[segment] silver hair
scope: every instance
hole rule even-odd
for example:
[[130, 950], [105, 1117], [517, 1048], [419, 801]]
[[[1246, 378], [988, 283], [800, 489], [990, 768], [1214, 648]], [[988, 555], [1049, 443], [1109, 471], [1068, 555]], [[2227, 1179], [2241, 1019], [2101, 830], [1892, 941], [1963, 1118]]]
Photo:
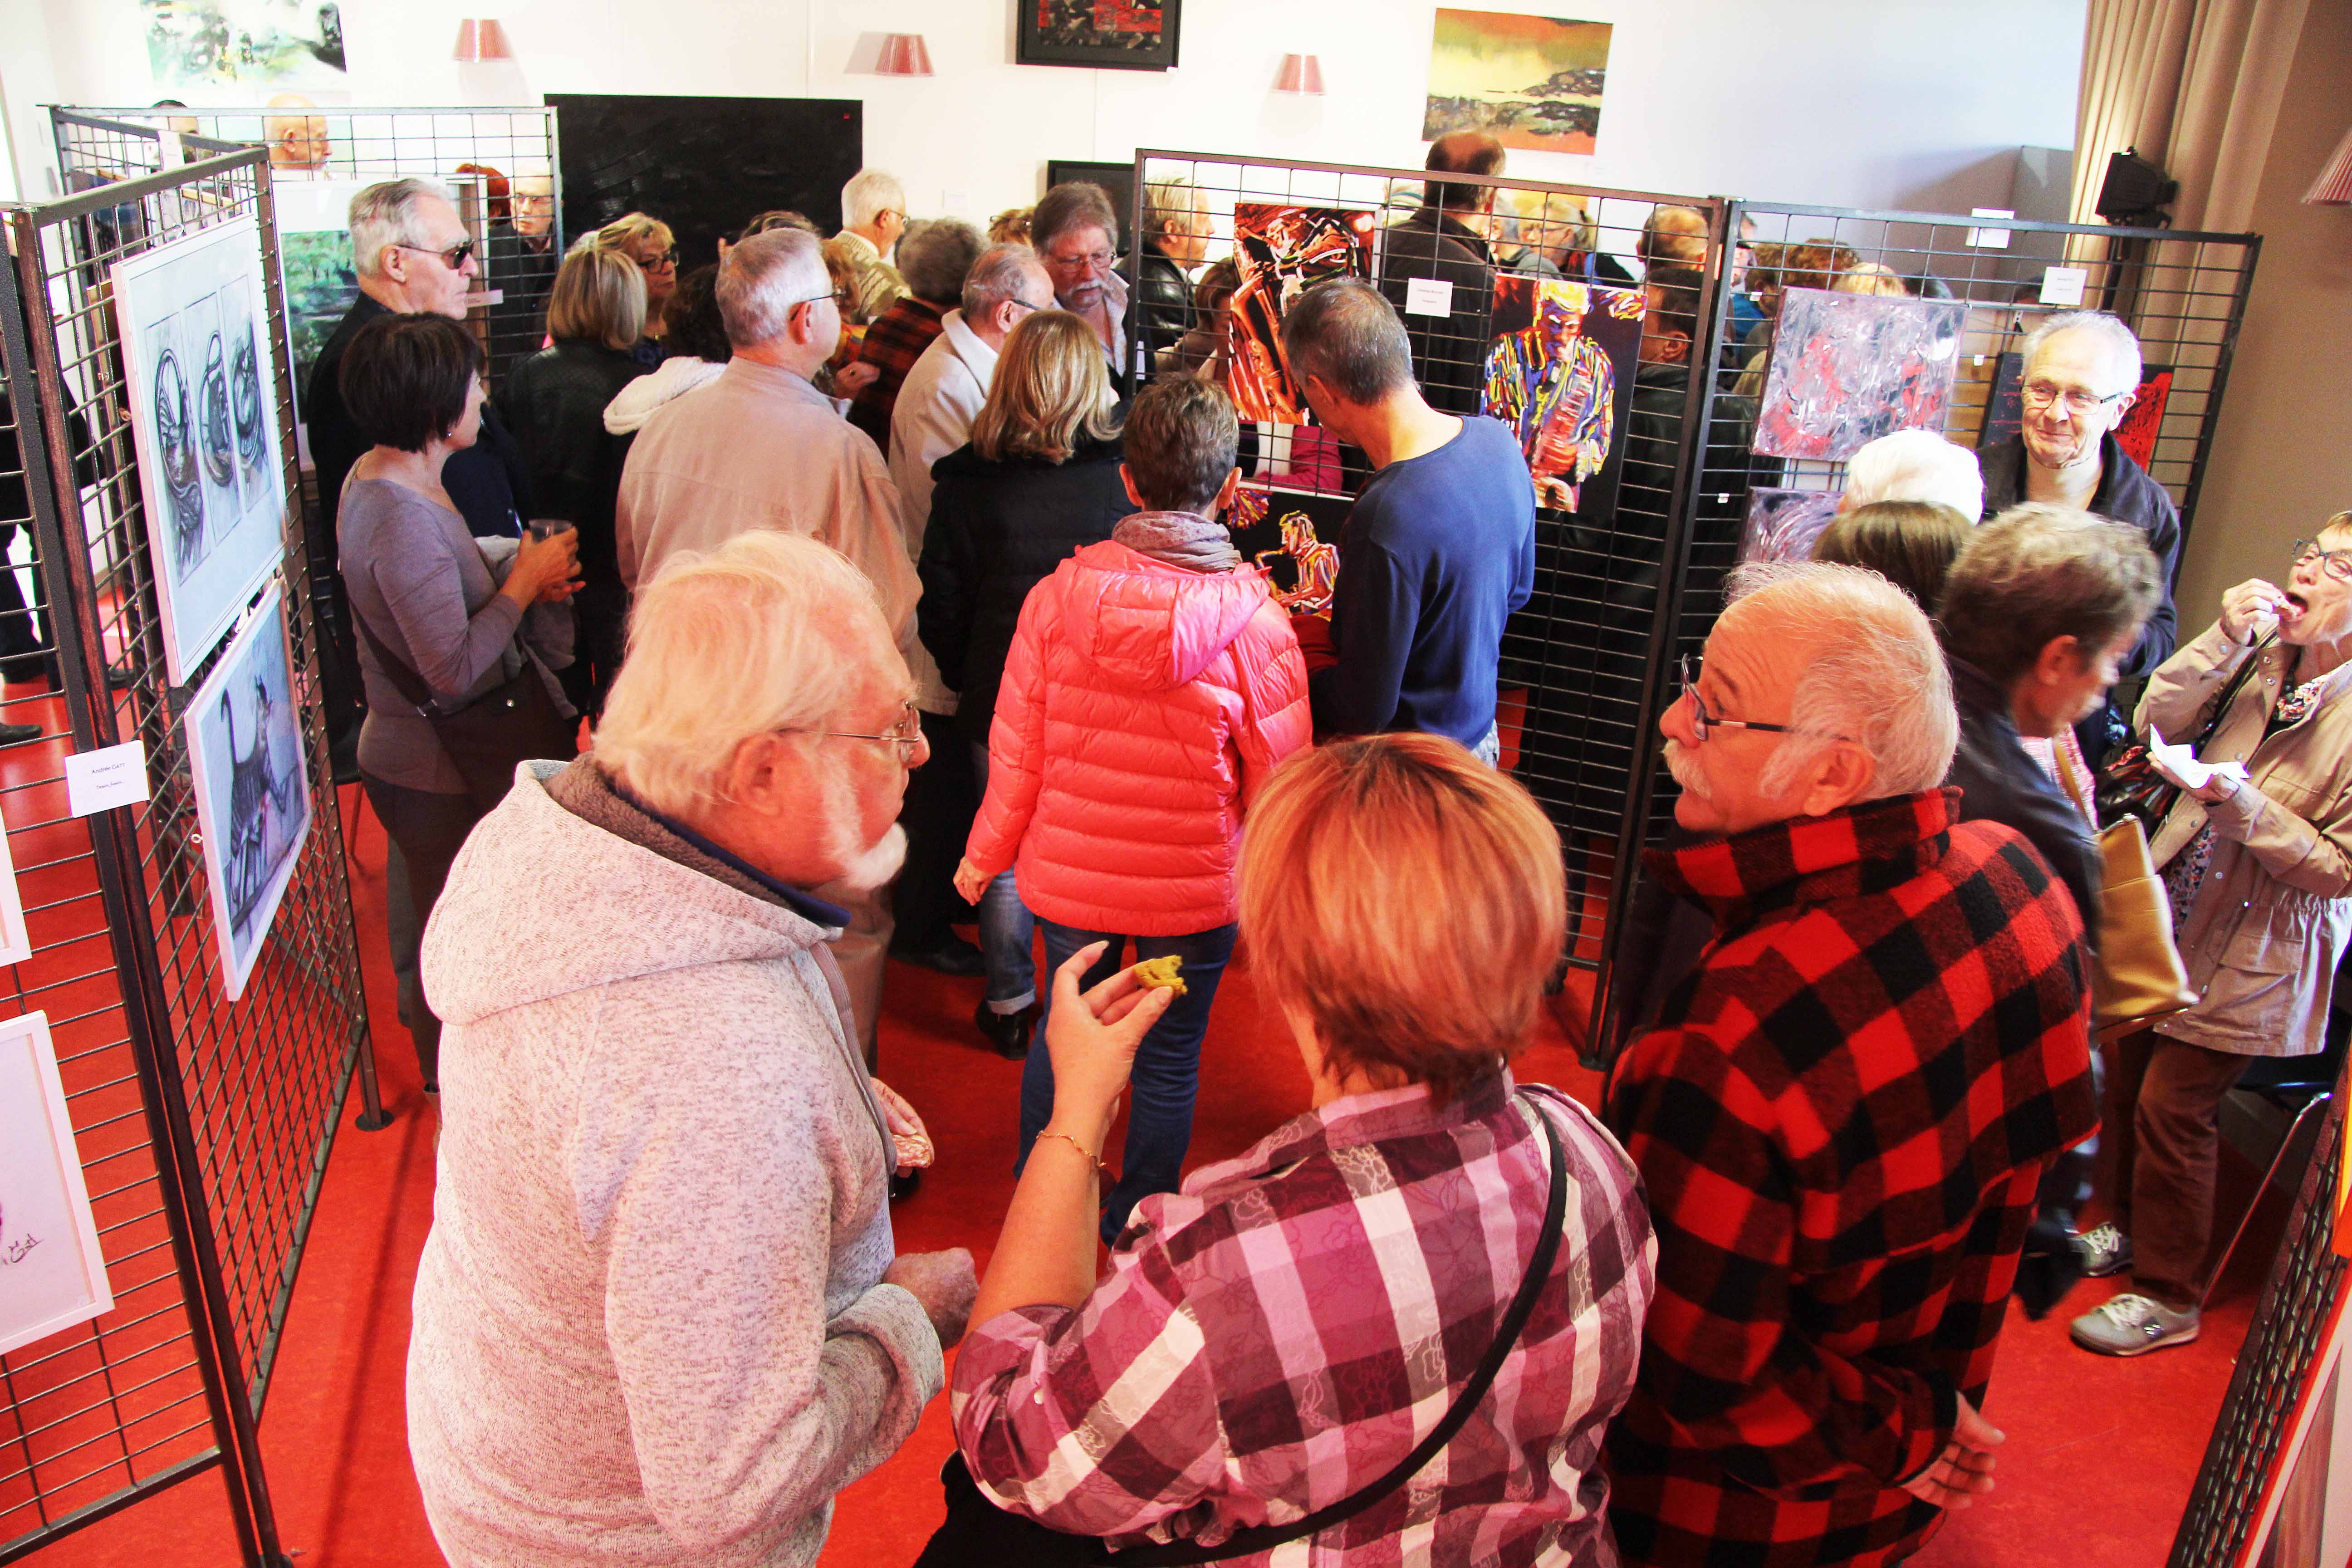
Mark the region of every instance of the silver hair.
[[985, 244], [981, 233], [969, 223], [951, 217], [912, 224], [898, 246], [897, 266], [914, 297], [934, 305], [952, 305], [960, 300], [967, 278]]
[[1791, 692], [1789, 733], [1766, 765], [1759, 784], [1768, 794], [1779, 794], [1840, 738], [1860, 746], [1875, 760], [1874, 796], [1906, 795], [1940, 786], [1949, 769], [1958, 743], [1958, 719], [1948, 667], [1929, 619], [1906, 593], [1879, 574], [1856, 567], [1822, 563], [1772, 563], [1745, 565], [1733, 571], [1727, 587], [1727, 607], [1769, 605], [1794, 623], [1793, 636], [1814, 651]]
[[863, 168], [844, 185], [841, 197], [844, 227], [856, 228], [871, 225], [884, 211], [895, 211], [905, 216], [907, 200], [903, 186], [898, 177], [877, 168]]
[[347, 216], [355, 270], [362, 278], [381, 275], [383, 250], [388, 247], [415, 244], [421, 232], [416, 211], [425, 199], [447, 201], [446, 193], [432, 183], [415, 177], [368, 185], [352, 199]]
[[1144, 188], [1144, 236], [1156, 240], [1174, 219], [1206, 216], [1205, 197], [1195, 182], [1181, 176], [1149, 181]]
[[2114, 377], [2105, 395], [2132, 392], [2138, 386], [2142, 373], [2142, 353], [2135, 333], [2122, 320], [2109, 312], [2093, 310], [2062, 311], [2040, 321], [2023, 341], [2021, 364], [2029, 374], [2037, 354], [2054, 338], [2065, 332], [2080, 331], [2097, 338], [2105, 349]]
[[719, 266], [714, 291], [730, 343], [738, 349], [755, 347], [784, 336], [792, 306], [826, 295], [832, 285], [816, 236], [786, 227], [755, 235], [732, 247]]
[[1045, 275], [1035, 252], [1027, 244], [1009, 243], [991, 247], [973, 264], [962, 285], [961, 310], [968, 322], [982, 319], [1003, 302], [1020, 298], [1024, 284], [1034, 279], [1042, 283], [1050, 296], [1050, 278]]
[[1877, 437], [1856, 451], [1848, 462], [1842, 510], [1883, 501], [1927, 502], [1949, 507], [1973, 523], [1982, 513], [1983, 476], [1975, 454], [1928, 430], [1909, 430]]

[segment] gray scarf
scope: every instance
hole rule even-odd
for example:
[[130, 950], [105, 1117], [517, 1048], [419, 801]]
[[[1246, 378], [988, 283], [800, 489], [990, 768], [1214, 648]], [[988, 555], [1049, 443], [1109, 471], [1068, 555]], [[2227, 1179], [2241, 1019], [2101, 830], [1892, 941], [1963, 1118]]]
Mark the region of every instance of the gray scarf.
[[1117, 542], [1156, 560], [1200, 574], [1228, 572], [1239, 567], [1243, 560], [1224, 525], [1193, 513], [1179, 511], [1143, 511], [1128, 516], [1117, 524], [1112, 538]]

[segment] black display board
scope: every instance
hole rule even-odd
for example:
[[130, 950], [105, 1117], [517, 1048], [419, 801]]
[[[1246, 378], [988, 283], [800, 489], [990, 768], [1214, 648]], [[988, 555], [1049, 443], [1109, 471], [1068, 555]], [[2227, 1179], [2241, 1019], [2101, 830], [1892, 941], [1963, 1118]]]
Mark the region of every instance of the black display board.
[[862, 103], [858, 100], [730, 97], [549, 94], [545, 101], [558, 111], [565, 233], [583, 236], [631, 211], [644, 211], [670, 225], [678, 246], [680, 272], [717, 261], [717, 238], [732, 235], [757, 213], [782, 207], [801, 212], [830, 235], [839, 227], [841, 187], [862, 167]]
[[1118, 218], [1120, 248], [1129, 248], [1131, 237], [1127, 232], [1134, 219], [1135, 174], [1133, 164], [1056, 159], [1048, 161], [1046, 167], [1046, 187], [1074, 181], [1095, 183], [1106, 192]]

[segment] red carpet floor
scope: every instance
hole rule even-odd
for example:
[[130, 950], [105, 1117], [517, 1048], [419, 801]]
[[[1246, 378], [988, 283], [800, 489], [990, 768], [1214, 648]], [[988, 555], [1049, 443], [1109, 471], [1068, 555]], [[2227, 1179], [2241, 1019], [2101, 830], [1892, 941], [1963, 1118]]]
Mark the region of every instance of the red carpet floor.
[[[349, 789], [358, 923], [386, 1100], [399, 1119], [387, 1131], [340, 1132], [260, 1432], [281, 1536], [298, 1568], [427, 1568], [439, 1563], [410, 1470], [404, 1443], [403, 1368], [415, 1266], [431, 1217], [432, 1135], [383, 956], [383, 833]], [[2089, 1357], [2066, 1342], [2063, 1314], [2035, 1325], [2012, 1310], [1986, 1415], [2008, 1432], [1995, 1494], [1964, 1513], [1916, 1561], [1925, 1568], [2150, 1568], [2163, 1562], [2244, 1332], [2268, 1247], [2255, 1236], [2220, 1294], [2200, 1342], [2129, 1363]], [[969, 1246], [983, 1263], [1008, 1199], [1018, 1068], [981, 1048], [968, 1022], [980, 985], [894, 964], [881, 1040], [884, 1076], [923, 1113], [938, 1143], [939, 1166], [895, 1217], [902, 1249]], [[1286, 1033], [1258, 1005], [1246, 972], [1236, 968], [1222, 990], [1204, 1051], [1194, 1161], [1239, 1152], [1304, 1104], [1304, 1077]], [[233, 1568], [238, 1558], [219, 1479], [205, 1475], [89, 1528], [37, 1556], [43, 1567]], [[902, 1568], [941, 1518], [936, 1475], [951, 1445], [940, 1400], [899, 1456], [841, 1496], [824, 1568]], [[1598, 1085], [1549, 1024], [1517, 1071], [1590, 1098]], [[2093, 1282], [2067, 1305], [2079, 1312], [2108, 1291]]]

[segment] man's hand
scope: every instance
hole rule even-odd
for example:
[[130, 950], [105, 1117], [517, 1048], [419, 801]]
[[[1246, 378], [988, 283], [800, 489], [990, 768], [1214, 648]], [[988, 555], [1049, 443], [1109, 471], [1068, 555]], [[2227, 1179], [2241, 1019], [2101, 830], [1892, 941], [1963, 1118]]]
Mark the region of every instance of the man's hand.
[[1968, 1507], [1973, 1496], [1988, 1493], [1995, 1487], [1991, 1474], [1996, 1459], [1991, 1450], [2005, 1441], [2005, 1435], [1987, 1423], [1966, 1397], [1961, 1395], [1953, 1439], [1929, 1466], [1900, 1489], [1939, 1508], [1953, 1510]]
[[938, 1335], [943, 1351], [953, 1347], [964, 1334], [978, 1290], [973, 1258], [967, 1248], [956, 1247], [936, 1252], [903, 1254], [894, 1258], [882, 1276], [882, 1283], [900, 1286], [916, 1297]]
[[834, 374], [834, 395], [837, 396], [852, 396], [879, 380], [881, 372], [878, 366], [861, 360], [838, 367]]

